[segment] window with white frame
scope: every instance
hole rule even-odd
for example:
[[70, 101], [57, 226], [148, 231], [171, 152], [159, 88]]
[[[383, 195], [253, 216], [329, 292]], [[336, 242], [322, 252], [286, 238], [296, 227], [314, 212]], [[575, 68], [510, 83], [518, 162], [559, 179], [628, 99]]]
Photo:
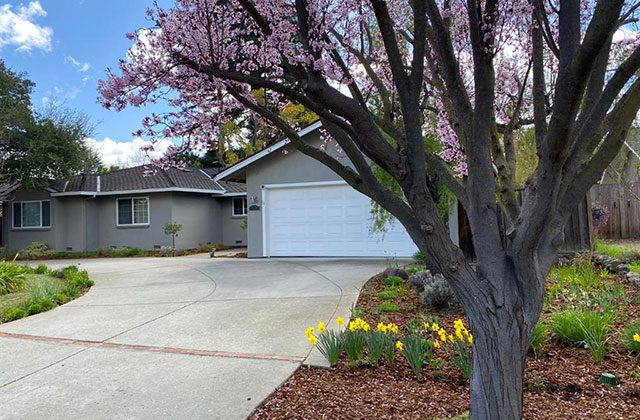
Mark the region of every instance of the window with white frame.
[[13, 202], [13, 227], [18, 229], [39, 228], [49, 228], [51, 225], [51, 206], [50, 201], [24, 201], [22, 202]]
[[133, 198], [127, 198], [117, 199], [117, 225], [122, 226], [149, 225], [149, 199], [146, 197], [135, 197]]
[[246, 216], [247, 214], [247, 201], [246, 197], [235, 197], [233, 198], [232, 215], [235, 216]]

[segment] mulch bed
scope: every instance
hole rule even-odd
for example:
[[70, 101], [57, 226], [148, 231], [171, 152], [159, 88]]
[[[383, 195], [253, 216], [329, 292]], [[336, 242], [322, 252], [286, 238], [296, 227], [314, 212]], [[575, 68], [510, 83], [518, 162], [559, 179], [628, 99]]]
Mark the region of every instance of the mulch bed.
[[[448, 363], [437, 369], [427, 366], [418, 381], [401, 357], [393, 365], [351, 367], [343, 360], [332, 370], [301, 367], [254, 412], [252, 419], [430, 419], [447, 418], [469, 411], [469, 385], [459, 371]], [[640, 359], [628, 352], [616, 335], [611, 339], [604, 362], [594, 363], [587, 349], [571, 347], [550, 340], [539, 357], [529, 356], [525, 376], [524, 415], [526, 419], [540, 420], [563, 419], [640, 419]], [[424, 306], [413, 292], [395, 301], [403, 310], [397, 313], [379, 313], [375, 308], [382, 302], [374, 295], [384, 287], [377, 275], [365, 285], [356, 305], [363, 313], [363, 317], [374, 327], [379, 321], [397, 323], [405, 332], [407, 323], [423, 314], [437, 314], [441, 325], [450, 330], [455, 319], [463, 317], [461, 309], [441, 313]], [[640, 311], [637, 296], [640, 292], [623, 279], [613, 278], [623, 286], [628, 296], [637, 297], [619, 308], [620, 317], [631, 320], [640, 319]], [[614, 387], [603, 386], [598, 379], [602, 372], [612, 372], [622, 384]], [[615, 324], [614, 335], [628, 324], [623, 320]], [[435, 356], [445, 358], [436, 351]]]

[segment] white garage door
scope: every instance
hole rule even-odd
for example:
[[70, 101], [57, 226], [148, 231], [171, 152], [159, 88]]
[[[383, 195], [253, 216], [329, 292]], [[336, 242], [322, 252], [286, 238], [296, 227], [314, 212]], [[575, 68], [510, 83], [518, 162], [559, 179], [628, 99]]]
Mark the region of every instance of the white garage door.
[[416, 247], [400, 223], [395, 221], [385, 233], [371, 233], [371, 200], [344, 183], [334, 184], [309, 185], [283, 188], [283, 186], [266, 186], [264, 192], [264, 244], [266, 256], [337, 256], [408, 257], [415, 253]]

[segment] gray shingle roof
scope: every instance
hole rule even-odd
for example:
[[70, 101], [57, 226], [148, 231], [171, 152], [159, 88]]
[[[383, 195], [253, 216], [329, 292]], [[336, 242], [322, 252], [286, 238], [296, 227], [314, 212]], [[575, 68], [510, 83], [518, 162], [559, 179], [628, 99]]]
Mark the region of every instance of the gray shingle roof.
[[52, 188], [60, 192], [67, 193], [99, 192], [104, 193], [124, 191], [158, 189], [181, 190], [198, 190], [204, 192], [229, 192], [233, 193], [246, 192], [246, 184], [231, 182], [215, 182], [212, 177], [215, 173], [219, 172], [220, 168], [201, 169], [184, 169], [170, 168], [165, 170], [159, 169], [150, 175], [144, 165], [130, 168], [113, 171], [105, 174], [83, 174], [75, 176], [67, 180], [60, 180], [52, 182]]

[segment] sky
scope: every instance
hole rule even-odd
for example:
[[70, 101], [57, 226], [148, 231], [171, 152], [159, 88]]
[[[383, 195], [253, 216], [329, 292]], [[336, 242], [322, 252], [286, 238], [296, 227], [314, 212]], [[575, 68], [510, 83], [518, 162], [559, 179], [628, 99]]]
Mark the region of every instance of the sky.
[[[135, 163], [141, 158], [140, 148], [146, 140], [133, 137], [132, 132], [139, 128], [143, 117], [153, 111], [162, 110], [161, 106], [140, 108], [128, 108], [120, 112], [106, 110], [97, 103], [97, 81], [106, 77], [106, 69], [116, 67], [118, 59], [123, 58], [132, 43], [124, 34], [153, 25], [146, 19], [145, 9], [152, 5], [152, 0], [50, 0], [28, 1], [0, 0], [0, 57], [11, 70], [25, 73], [36, 85], [32, 98], [32, 104], [36, 110], [44, 108], [51, 101], [64, 102], [65, 106], [82, 111], [88, 115], [96, 127], [91, 139], [86, 140], [101, 154], [103, 163], [125, 165]], [[161, 153], [170, 142], [166, 141], [157, 148]], [[161, 5], [171, 2], [160, 0]]]

